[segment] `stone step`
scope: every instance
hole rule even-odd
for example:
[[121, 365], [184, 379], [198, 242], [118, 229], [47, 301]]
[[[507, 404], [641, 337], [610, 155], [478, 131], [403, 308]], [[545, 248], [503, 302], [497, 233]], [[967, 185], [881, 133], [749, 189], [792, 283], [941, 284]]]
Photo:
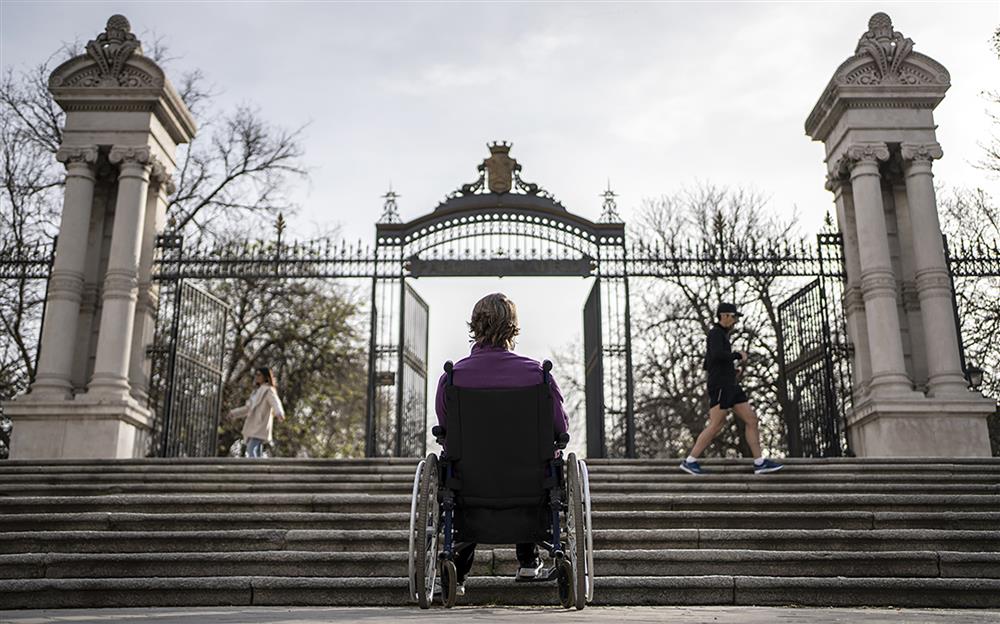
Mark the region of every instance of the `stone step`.
[[[913, 494], [791, 493], [782, 494], [766, 493], [754, 494], [736, 493], [624, 494], [620, 495], [603, 493], [593, 496], [594, 509], [601, 511], [815, 511], [896, 511], [919, 512], [945, 511], [966, 512], [1000, 512], [1000, 495], [943, 494], [933, 495]], [[174, 512], [228, 512], [250, 508], [262, 511], [310, 511], [379, 513], [384, 512], [409, 512], [410, 493], [385, 495], [351, 494], [295, 494], [273, 493], [263, 496], [248, 493], [190, 494], [176, 493], [78, 496], [1, 497], [4, 513], [60, 513], [105, 511], [151, 513], [167, 510]]]
[[[343, 493], [410, 494], [413, 480], [393, 482], [354, 482], [296, 483], [292, 482], [262, 483], [245, 480], [231, 483], [58, 483], [0, 483], [0, 496], [87, 496], [125, 494], [161, 494], [184, 493], [200, 494], [221, 493], [261, 493], [308, 494]], [[756, 482], [736, 483], [706, 483], [699, 480], [669, 483], [624, 483], [591, 481], [591, 492], [595, 497], [607, 493], [657, 494], [710, 492], [716, 494], [763, 493], [818, 494], [828, 495], [841, 494], [959, 494], [982, 495], [1000, 494], [1000, 484], [943, 483], [939, 484], [881, 483], [772, 483], [765, 479]]]
[[[46, 531], [10, 532], [0, 535], [0, 553], [88, 552], [93, 553], [233, 551], [296, 550], [319, 552], [350, 552], [407, 551], [407, 530], [320, 530], [242, 529], [229, 531]], [[926, 529], [818, 530], [776, 529], [606, 529], [594, 531], [594, 549], [599, 550], [725, 549], [784, 550], [800, 550], [807, 546], [820, 550], [848, 551], [939, 550], [981, 552], [1000, 552], [1000, 531], [947, 531]]]
[[[348, 459], [339, 460], [278, 458], [272, 459], [219, 458], [188, 458], [156, 459], [126, 460], [6, 460], [0, 468], [0, 473], [64, 473], [98, 471], [104, 473], [249, 473], [288, 472], [324, 474], [412, 473], [418, 461], [410, 458]], [[907, 473], [1000, 474], [1000, 458], [933, 458], [916, 460], [908, 458], [842, 458], [820, 459], [786, 458], [782, 460], [788, 473], [831, 473], [884, 474]], [[587, 459], [590, 470], [594, 475], [615, 474], [678, 474], [679, 458], [634, 460], [612, 459]], [[700, 462], [706, 469], [723, 475], [751, 473], [752, 461], [743, 459], [705, 459]]]
[[593, 516], [594, 527], [598, 529], [639, 529], [704, 528], [725, 529], [736, 528], [777, 529], [906, 529], [994, 530], [1000, 526], [1000, 512], [880, 512], [858, 511], [800, 511], [784, 512], [762, 511], [594, 511]]
[[[639, 576], [643, 577], [709, 575], [766, 576], [784, 577], [801, 576], [967, 578], [1000, 578], [1000, 553], [984, 553], [917, 551], [863, 552], [855, 551], [776, 551], [707, 549], [703, 550], [608, 550], [595, 552], [595, 566], [601, 576]], [[365, 552], [260, 551], [249, 556], [244, 552], [143, 553], [65, 553], [0, 555], [0, 579], [66, 578], [238, 576], [353, 577], [405, 576], [407, 572], [407, 552]], [[518, 566], [514, 550], [509, 548], [481, 548], [477, 550], [472, 576], [513, 576]]]
[[[411, 606], [405, 577], [351, 578], [296, 578], [265, 576], [238, 577], [187, 577], [80, 579], [24, 579], [0, 581], [0, 593], [9, 609], [132, 606], [310, 605], [325, 606]], [[595, 605], [669, 605], [703, 604], [837, 606], [897, 606], [991, 608], [1000, 607], [1000, 579], [790, 577], [712, 576], [626, 577], [609, 576], [596, 578]], [[459, 599], [458, 605], [540, 605], [559, 608], [555, 583], [518, 584], [506, 577], [474, 577], [469, 580], [465, 597]]]
[[[364, 470], [344, 469], [315, 470], [298, 467], [270, 467], [261, 471], [250, 465], [210, 467], [194, 470], [189, 467], [183, 471], [162, 470], [85, 470], [61, 468], [57, 470], [31, 469], [8, 469], [0, 465], [4, 483], [112, 483], [116, 484], [143, 483], [327, 483], [332, 481], [366, 483], [405, 483], [413, 480], [414, 466], [401, 466], [378, 470], [368, 467]], [[932, 485], [942, 483], [982, 483], [994, 485], [1000, 480], [1000, 467], [991, 472], [837, 472], [832, 479], [829, 473], [790, 468], [767, 475], [756, 475], [748, 468], [745, 472], [723, 472], [696, 477], [673, 468], [651, 472], [595, 470], [590, 472], [594, 483], [741, 483], [904, 483]]]
[[409, 521], [409, 512], [362, 513], [290, 512], [262, 512], [172, 513], [167, 511], [159, 513], [73, 512], [74, 513], [8, 514], [0, 515], [0, 531], [62, 531], [69, 530], [92, 531], [164, 531], [263, 529], [352, 529], [360, 527], [371, 529], [407, 529]]
[[721, 494], [711, 492], [704, 494], [651, 495], [647, 494], [613, 495], [606, 494], [594, 495], [593, 502], [595, 508], [605, 511], [779, 511], [811, 511], [815, 510], [834, 511], [923, 511], [1000, 512], [1000, 496], [992, 495], [853, 494], [849, 493]]
[[[407, 529], [409, 512], [354, 513], [251, 511], [203, 513], [198, 512], [178, 513], [167, 510], [157, 513], [100, 512], [40, 513], [0, 513], [0, 531], [173, 531], [263, 529], [350, 529], [361, 527], [372, 529]], [[594, 526], [598, 529], [673, 529], [678, 528], [753, 529], [913, 529], [990, 530], [1000, 527], [1000, 512], [943, 512], [931, 513], [913, 512], [821, 511], [796, 512], [746, 511], [593, 511]]]

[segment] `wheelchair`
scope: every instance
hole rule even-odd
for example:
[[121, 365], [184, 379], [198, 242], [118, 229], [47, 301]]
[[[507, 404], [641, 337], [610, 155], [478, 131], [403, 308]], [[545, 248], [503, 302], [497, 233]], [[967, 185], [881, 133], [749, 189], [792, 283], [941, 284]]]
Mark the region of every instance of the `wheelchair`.
[[436, 579], [440, 581], [441, 602], [446, 609], [455, 605], [457, 576], [454, 558], [459, 542], [498, 545], [533, 542], [548, 552], [552, 565], [532, 582], [556, 582], [560, 604], [565, 608], [583, 609], [594, 597], [594, 570], [589, 473], [585, 462], [572, 454], [562, 457], [570, 435], [554, 433], [549, 376], [552, 365], [548, 360], [543, 363], [543, 378], [538, 385], [511, 389], [475, 389], [454, 387], [452, 363], [445, 363], [447, 416], [446, 427], [434, 426], [432, 432], [445, 449], [439, 456], [432, 453], [419, 463], [414, 475], [409, 526], [409, 591], [412, 600], [425, 610], [433, 603]]

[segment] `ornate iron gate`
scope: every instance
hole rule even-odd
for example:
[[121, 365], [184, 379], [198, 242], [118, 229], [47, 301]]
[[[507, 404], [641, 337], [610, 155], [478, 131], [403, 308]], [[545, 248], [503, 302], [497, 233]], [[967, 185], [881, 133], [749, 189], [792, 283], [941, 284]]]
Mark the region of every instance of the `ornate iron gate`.
[[779, 350], [783, 375], [782, 394], [783, 411], [789, 454], [796, 457], [839, 457], [848, 453], [844, 422], [844, 402], [846, 398], [839, 393], [834, 363], [834, 348], [826, 289], [822, 278], [817, 278], [778, 306]]
[[429, 309], [427, 304], [408, 283], [404, 283], [401, 303], [402, 339], [399, 351], [399, 366], [400, 374], [397, 399], [399, 407], [399, 417], [397, 429], [396, 455], [402, 457], [417, 457], [426, 454], [427, 422], [427, 387], [428, 331]]
[[154, 438], [155, 454], [162, 457], [204, 457], [217, 455], [218, 424], [221, 410], [226, 326], [229, 306], [205, 290], [183, 280], [164, 282], [158, 326], [164, 331], [158, 336], [153, 352], [157, 355], [150, 401], [156, 410], [158, 426]]
[[583, 332], [584, 340], [585, 392], [587, 449], [587, 458], [606, 457], [604, 414], [604, 391], [602, 363], [602, 336], [600, 282], [599, 278], [595, 281], [586, 301], [583, 312], [584, 328]]

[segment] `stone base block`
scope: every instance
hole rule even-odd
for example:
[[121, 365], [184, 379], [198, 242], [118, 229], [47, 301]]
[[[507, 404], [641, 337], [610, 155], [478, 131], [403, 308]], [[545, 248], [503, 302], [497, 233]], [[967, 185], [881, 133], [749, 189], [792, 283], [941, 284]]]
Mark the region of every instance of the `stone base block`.
[[13, 422], [10, 459], [117, 459], [143, 457], [147, 454], [148, 441], [153, 421], [151, 412], [130, 398], [112, 400], [91, 398], [86, 395], [81, 395], [71, 400], [45, 400], [26, 395], [14, 401], [4, 403], [3, 409]]
[[992, 401], [970, 391], [967, 398], [929, 398], [909, 399], [866, 397], [856, 403], [854, 410], [847, 417], [847, 433], [854, 453], [861, 457], [990, 457], [991, 453], [987, 422], [987, 417], [995, 412], [996, 404]]

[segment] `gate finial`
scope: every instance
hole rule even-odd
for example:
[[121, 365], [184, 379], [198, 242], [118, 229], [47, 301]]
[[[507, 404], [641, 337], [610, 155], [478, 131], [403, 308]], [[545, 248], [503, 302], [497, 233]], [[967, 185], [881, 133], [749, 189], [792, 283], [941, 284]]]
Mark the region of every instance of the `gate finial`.
[[391, 182], [390, 180], [389, 189], [386, 194], [382, 196], [384, 200], [383, 212], [377, 223], [401, 223], [401, 219], [398, 212], [398, 208], [396, 200], [402, 196], [393, 191]]
[[603, 211], [599, 221], [603, 223], [620, 223], [623, 221], [617, 211], [617, 204], [615, 199], [618, 195], [612, 189], [610, 183], [610, 179], [608, 179], [606, 190], [600, 195], [603, 199]]

